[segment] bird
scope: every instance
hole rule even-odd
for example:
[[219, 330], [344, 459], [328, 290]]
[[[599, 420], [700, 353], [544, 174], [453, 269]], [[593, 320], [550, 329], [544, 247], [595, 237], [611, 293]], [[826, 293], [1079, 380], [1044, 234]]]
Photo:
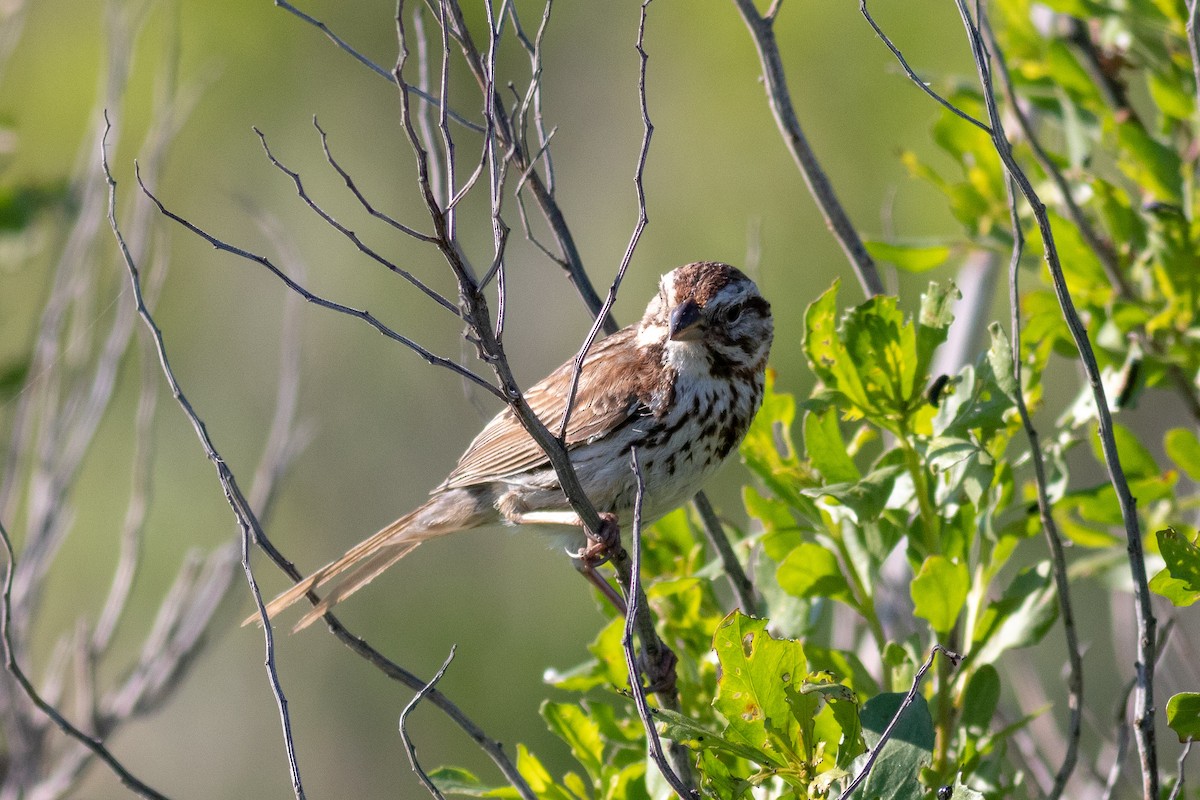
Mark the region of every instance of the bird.
[[[563, 442], [586, 495], [608, 524], [629, 518], [637, 493], [637, 478], [631, 467], [630, 450], [636, 450], [644, 484], [642, 521], [649, 524], [692, 498], [741, 443], [761, 403], [773, 329], [772, 309], [752, 279], [733, 266], [712, 260], [683, 265], [664, 274], [640, 321], [593, 343], [583, 360]], [[496, 415], [473, 440], [446, 479], [431, 492], [431, 498], [300, 581], [265, 606], [269, 619], [314, 591], [330, 588], [294, 627], [296, 631], [306, 627], [429, 539], [490, 524], [547, 526], [581, 545], [586, 539], [582, 523], [568, 503], [551, 462], [508, 407]], [[559, 430], [577, 365], [572, 358], [523, 393], [525, 400], [544, 425]], [[586, 563], [589, 551], [582, 547], [571, 554]]]

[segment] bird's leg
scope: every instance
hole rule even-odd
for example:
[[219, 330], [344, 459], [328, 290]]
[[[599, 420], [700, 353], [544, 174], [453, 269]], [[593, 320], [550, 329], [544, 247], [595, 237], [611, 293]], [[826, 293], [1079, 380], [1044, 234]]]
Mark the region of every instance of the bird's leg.
[[574, 552], [567, 550], [577, 570], [598, 589], [622, 615], [626, 612], [626, 604], [617, 590], [597, 571], [597, 567], [612, 559], [625, 558], [625, 552], [621, 546], [619, 525], [615, 514], [608, 512], [600, 513], [601, 524], [599, 530], [594, 532], [587, 528], [577, 514], [572, 511], [532, 511], [507, 514], [508, 521], [517, 524], [547, 524], [583, 527], [588, 543], [582, 548]]

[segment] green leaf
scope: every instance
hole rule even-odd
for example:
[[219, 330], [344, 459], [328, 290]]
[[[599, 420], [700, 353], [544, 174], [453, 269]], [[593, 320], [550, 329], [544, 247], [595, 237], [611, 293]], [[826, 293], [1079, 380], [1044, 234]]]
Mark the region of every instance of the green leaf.
[[991, 338], [991, 345], [987, 354], [987, 358], [997, 385], [1009, 399], [1016, 403], [1019, 389], [1013, 371], [1013, 353], [1010, 341], [1006, 333], [999, 323], [993, 321], [988, 328]]
[[659, 726], [660, 734], [673, 741], [685, 744], [695, 750], [713, 750], [757, 762], [761, 761], [762, 753], [756, 748], [750, 747], [705, 727], [695, 720], [683, 714], [664, 708], [657, 708], [653, 710], [655, 723]]
[[970, 788], [957, 780], [953, 787], [952, 793], [949, 800], [984, 800], [985, 794]]
[[518, 743], [516, 765], [519, 772], [529, 785], [535, 795], [541, 800], [577, 800], [564, 788], [555, 782], [540, 760], [523, 744]]
[[932, 555], [926, 559], [911, 583], [910, 590], [915, 605], [914, 614], [929, 622], [934, 631], [944, 634], [950, 631], [958, 618], [966, 599], [969, 587], [969, 574], [966, 564], [954, 563], [940, 555]]
[[839, 426], [837, 409], [831, 407], [822, 413], [808, 412], [804, 417], [804, 437], [805, 451], [813, 466], [825, 479], [828, 483], [853, 482], [861, 478], [861, 474], [847, 452], [847, 447]]
[[1185, 428], [1174, 428], [1167, 432], [1164, 438], [1164, 449], [1167, 455], [1176, 465], [1180, 467], [1191, 480], [1200, 482], [1200, 440], [1192, 430]]
[[859, 480], [851, 483], [840, 483], [814, 488], [801, 490], [803, 495], [814, 498], [831, 497], [853, 512], [857, 521], [861, 524], [877, 519], [883, 512], [896, 479], [904, 470], [903, 466], [893, 465], [880, 467]]
[[977, 624], [973, 640], [973, 659], [976, 664], [992, 663], [1004, 652], [1033, 645], [1041, 640], [1057, 618], [1058, 608], [1049, 561], [1019, 572], [999, 599], [990, 603]]
[[841, 281], [835, 281], [833, 285], [807, 308], [805, 316], [805, 326], [804, 349], [814, 373], [831, 389], [841, 394], [862, 413], [873, 411], [874, 407], [866, 391], [851, 354], [839, 335], [837, 295]]
[[780, 587], [794, 596], [808, 599], [823, 597], [840, 600], [853, 606], [853, 598], [835, 555], [826, 548], [812, 542], [803, 542], [792, 551], [779, 566], [776, 577]]
[[1182, 159], [1175, 150], [1153, 138], [1138, 121], [1123, 121], [1116, 126], [1120, 157], [1119, 164], [1122, 170], [1136, 183], [1153, 193], [1157, 201], [1179, 206], [1182, 200]]
[[1172, 528], [1167, 528], [1156, 532], [1156, 538], [1160, 552], [1166, 565], [1164, 570], [1154, 577], [1150, 583], [1150, 588], [1168, 599], [1176, 606], [1190, 606], [1200, 598], [1200, 549]]
[[1200, 693], [1185, 692], [1172, 695], [1167, 704], [1167, 721], [1172, 730], [1178, 735], [1181, 742], [1191, 739], [1200, 739]]
[[[863, 800], [918, 800], [927, 794], [919, 780], [920, 771], [931, 762], [935, 737], [933, 723], [926, 700], [921, 694], [917, 694], [901, 716], [891, 736], [884, 745], [870, 773], [853, 797]], [[902, 693], [888, 693], [874, 697], [865, 704], [860, 714], [865, 742], [870, 749], [878, 744], [883, 732], [901, 707], [906, 695]]]
[[552, 732], [569, 745], [572, 754], [594, 780], [600, 779], [604, 763], [604, 746], [599, 727], [578, 705], [547, 702], [543, 703], [540, 712]]
[[766, 620], [752, 618], [735, 611], [724, 619], [715, 633], [713, 645], [721, 667], [721, 676], [713, 706], [726, 720], [725, 738], [758, 752], [756, 763], [781, 767], [807, 762], [813, 708], [805, 719], [805, 704], [792, 700], [799, 697], [799, 687], [807, 675], [807, 664], [802, 643], [791, 640], [776, 640], [766, 632]]
[[1195, 99], [1191, 93], [1184, 90], [1182, 81], [1178, 80], [1176, 75], [1167, 76], [1151, 71], [1147, 76], [1147, 85], [1155, 105], [1161, 112], [1181, 121], [1190, 121], [1195, 111]]
[[464, 769], [444, 766], [434, 769], [428, 773], [431, 780], [442, 793], [481, 797], [490, 796], [495, 789], [483, 784], [475, 775]]
[[949, 245], [943, 244], [888, 243], [880, 241], [865, 241], [864, 245], [873, 258], [891, 263], [901, 270], [912, 273], [919, 273], [928, 271], [944, 264], [950, 257], [953, 251]]
[[1167, 599], [1176, 607], [1188, 607], [1200, 600], [1200, 592], [1189, 590], [1186, 582], [1172, 577], [1168, 569], [1164, 568], [1152, 577], [1148, 584], [1148, 588], [1155, 593]]
[[1001, 684], [998, 671], [992, 664], [983, 664], [973, 673], [968, 681], [962, 700], [962, 723], [969, 736], [977, 738], [986, 733], [998, 706], [1001, 690]]
[[917, 323], [917, 354], [918, 360], [916, 371], [923, 387], [936, 349], [945, 342], [952, 322], [954, 304], [962, 296], [951, 281], [944, 286], [932, 281], [921, 297], [921, 305]]

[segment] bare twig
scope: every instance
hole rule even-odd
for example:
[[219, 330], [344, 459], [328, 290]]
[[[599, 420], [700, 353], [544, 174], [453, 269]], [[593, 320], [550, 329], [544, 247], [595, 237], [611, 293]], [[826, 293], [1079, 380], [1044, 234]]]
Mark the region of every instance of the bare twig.
[[[285, 0], [275, 0], [275, 5], [316, 28], [338, 47], [370, 70], [386, 80], [391, 81], [391, 74], [387, 69], [376, 63], [354, 48], [330, 29], [325, 23], [300, 10]], [[484, 128], [448, 108], [446, 112], [448, 117], [469, 130], [482, 133]], [[411, 85], [407, 90], [433, 106], [440, 107], [439, 99]]]
[[1054, 800], [1061, 797], [1077, 763], [1082, 727], [1083, 693], [1083, 663], [1073, 611], [1065, 554], [1047, 491], [1047, 480], [1043, 453], [1040, 447], [1038, 433], [1033, 423], [1023, 394], [1021, 344], [1021, 318], [1019, 284], [1019, 267], [1024, 245], [1024, 237], [1018, 214], [1016, 194], [1011, 179], [1007, 183], [1013, 239], [1012, 253], [1009, 268], [1009, 295], [1011, 315], [1012, 367], [1015, 389], [1013, 396], [1029, 443], [1030, 455], [1034, 470], [1038, 509], [1049, 550], [1066, 642], [1069, 668], [1067, 681], [1069, 718], [1065, 752], [1048, 797]]
[[[603, 302], [594, 289], [586, 272], [572, 233], [552, 191], [535, 168], [528, 175], [527, 184], [561, 252], [554, 259], [564, 270], [593, 316], [600, 315]], [[482, 91], [496, 93], [496, 85], [488, 82], [488, 75], [483, 59], [473, 41], [462, 17], [461, 9], [456, 2], [449, 4], [447, 19], [453, 38], [459, 45], [470, 69]], [[529, 149], [498, 100], [494, 105], [495, 134], [499, 137], [501, 145], [518, 172], [525, 172], [533, 162]], [[618, 327], [611, 315], [605, 316], [602, 326], [606, 333], [615, 332]]]
[[314, 115], [313, 124], [320, 136], [324, 155], [328, 163], [340, 176], [347, 187], [369, 215], [378, 219], [397, 230], [421, 242], [432, 242], [434, 238], [426, 234], [422, 233], [404, 224], [375, 208], [367, 199], [359, 189], [356, 183], [350, 175], [333, 156], [329, 147], [327, 133], [320, 125]]
[[1167, 800], [1178, 800], [1182, 793], [1185, 783], [1185, 764], [1194, 741], [1190, 738], [1185, 741], [1177, 760], [1177, 779], [1175, 784], [1172, 788]]
[[1052, 228], [1045, 208], [1028, 178], [1015, 159], [998, 110], [988, 57], [978, 22], [973, 19], [964, 0], [955, 0], [969, 39], [992, 129], [993, 144], [1008, 173], [1033, 211], [1044, 245], [1044, 256], [1052, 277], [1055, 294], [1089, 380], [1096, 407], [1100, 441], [1106, 467], [1118, 501], [1125, 529], [1138, 632], [1138, 645], [1135, 735], [1141, 759], [1144, 800], [1156, 800], [1158, 793], [1157, 751], [1154, 731], [1155, 711], [1153, 695], [1156, 625], [1152, 607], [1137, 511], [1117, 450], [1106, 392], [1086, 328], [1077, 312], [1064, 276]]
[[952, 666], [957, 666], [963, 657], [935, 643], [927, 659], [915, 674], [910, 688], [897, 711], [881, 734], [879, 739], [868, 755], [866, 762], [858, 774], [840, 795], [840, 800], [848, 800], [867, 777], [904, 713], [916, 698], [922, 680], [931, 667], [938, 652], [942, 653], [944, 658], [948, 659]]
[[[460, 312], [454, 304], [407, 271], [388, 260], [366, 245], [357, 234], [340, 223], [309, 196], [298, 173], [290, 169], [278, 160], [270, 148], [265, 135], [255, 126], [253, 130], [259, 139], [268, 161], [291, 179], [298, 195], [308, 207], [330, 226], [352, 242], [359, 251], [377, 263], [403, 278], [443, 308], [458, 316]], [[416, 233], [416, 238], [423, 241], [430, 241], [429, 237]], [[322, 130], [322, 139], [324, 145], [324, 134]]]
[[431, 795], [439, 800], [444, 800], [444, 796], [436, 786], [419, 763], [416, 756], [416, 748], [407, 731], [407, 719], [410, 714], [443, 677], [453, 660], [456, 652], [456, 646], [452, 646], [450, 652], [440, 668], [429, 682], [417, 692], [401, 713], [399, 720], [399, 732], [413, 771]]
[[986, 133], [991, 134], [991, 130], [989, 126], [948, 101], [935, 91], [914, 72], [901, 52], [875, 21], [867, 9], [867, 0], [860, 0], [859, 4], [860, 12], [874, 31], [892, 53], [910, 80], [919, 88], [950, 112], [980, 129]]
[[735, 598], [743, 612], [749, 615], [757, 614], [759, 610], [755, 596], [754, 587], [742, 566], [725, 533], [723, 524], [705, 494], [699, 493], [693, 499], [693, 503], [701, 519], [703, 529], [710, 544], [718, 554]]
[[[1135, 676], [1126, 682], [1114, 707], [1114, 722], [1117, 732], [1117, 751], [1107, 777], [1101, 800], [1111, 800], [1123, 770], [1125, 758], [1128, 749], [1129, 729], [1127, 710], [1129, 699], [1137, 687], [1138, 678]], [[1176, 622], [1174, 617], [1168, 617], [1164, 624], [1159, 630], [1155, 657], [1161, 657], [1171, 639]]]
[[101, 152], [102, 167], [109, 187], [108, 220], [129, 274], [136, 309], [152, 338], [164, 375], [170, 386], [174, 397], [184, 412], [201, 442], [207, 456], [214, 465], [228, 502], [235, 514], [241, 534], [242, 563], [247, 582], [264, 623], [265, 664], [269, 682], [279, 713], [292, 788], [297, 800], [303, 800], [304, 793], [295, 751], [286, 699], [276, 671], [273, 632], [267, 622], [265, 607], [250, 562], [251, 540], [258, 523], [233, 474], [217, 452], [203, 423], [184, 394], [170, 366], [161, 331], [144, 303], [139, 270], [119, 228], [116, 216], [116, 182], [108, 166], [106, 141], [102, 141]]
[[884, 293], [885, 288], [874, 261], [868, 253], [803, 132], [793, 105], [774, 31], [774, 24], [779, 6], [775, 3], [766, 15], [759, 14], [753, 0], [734, 0], [751, 34], [759, 54], [768, 99], [780, 131], [828, 227], [842, 248], [854, 269], [866, 294], [870, 296]]
[[1058, 190], [1067, 216], [1096, 256], [1115, 291], [1123, 297], [1132, 297], [1132, 290], [1120, 268], [1119, 260], [1113, 246], [1101, 237], [1076, 201], [1070, 186], [1062, 172], [1043, 147], [1026, 112], [1018, 101], [1004, 54], [997, 41], [986, 17], [981, 20], [981, 29], [986, 36], [996, 62], [1010, 109], [1038, 164], [1050, 176]]
[[573, 409], [585, 359], [599, 332], [604, 320], [609, 319], [621, 283], [632, 258], [635, 249], [648, 222], [647, 207], [643, 179], [654, 127], [649, 117], [646, 93], [646, 79], [648, 55], [644, 47], [644, 38], [649, 0], [644, 0], [641, 5], [636, 45], [639, 59], [638, 95], [643, 127], [643, 136], [634, 175], [634, 183], [638, 213], [638, 217], [626, 249], [604, 303], [574, 360], [574, 367], [567, 401], [558, 431], [558, 438], [564, 439]]
[[170, 210], [143, 182], [139, 174], [137, 178], [142, 191], [158, 208], [161, 213], [201, 238], [217, 249], [261, 265], [278, 278], [291, 290], [299, 294], [308, 302], [362, 320], [385, 336], [410, 348], [428, 363], [446, 368], [482, 387], [498, 397], [503, 397], [502, 392], [482, 377], [451, 360], [434, 354], [417, 343], [386, 325], [368, 311], [352, 308], [312, 293], [289, 276], [269, 259], [225, 242], [183, 217]]
[[642, 509], [645, 488], [643, 475], [636, 448], [630, 448], [631, 465], [636, 481], [636, 492], [631, 536], [632, 548], [632, 561], [631, 584], [626, 594], [627, 606], [622, 644], [630, 679], [631, 691], [646, 733], [651, 755], [660, 772], [674, 791], [682, 798], [700, 798], [699, 792], [693, 787], [687, 761], [672, 757], [674, 767], [668, 761], [648, 704], [633, 643], [635, 631], [639, 627], [638, 618], [646, 613], [644, 606], [645, 598], [640, 581], [641, 555]]

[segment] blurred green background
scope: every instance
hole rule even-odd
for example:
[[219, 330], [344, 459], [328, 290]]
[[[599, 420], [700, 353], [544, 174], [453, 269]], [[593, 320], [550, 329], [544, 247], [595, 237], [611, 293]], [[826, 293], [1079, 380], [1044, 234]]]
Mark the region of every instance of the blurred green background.
[[[171, 66], [172, 43], [178, 41], [180, 86], [199, 97], [171, 149], [157, 192], [170, 207], [230, 242], [274, 255], [247, 208], [275, 217], [303, 257], [312, 289], [376, 315], [438, 353], [470, 360], [453, 317], [360, 254], [303, 207], [287, 178], [268, 164], [250, 126], [259, 126], [282, 161], [303, 174], [311, 194], [374, 247], [440, 290], [452, 292], [453, 280], [431, 251], [368, 219], [325, 163], [311, 119], [317, 115], [338, 158], [376, 205], [419, 228], [424, 225], [394, 87], [334, 48], [318, 31], [263, 0], [152, 2], [137, 40], [112, 159], [123, 217], [143, 199], [129, 191], [144, 132], [154, 113], [154, 84]], [[769, 114], [751, 40], [731, 2], [655, 0], [648, 11], [648, 104], [655, 130], [645, 177], [650, 221], [615, 309], [620, 322], [636, 320], [661, 272], [694, 259], [718, 259], [749, 267], [774, 307], [778, 326], [773, 362], [782, 389], [806, 391], [811, 382], [799, 345], [803, 307], [840, 275], [845, 303], [858, 297], [857, 284], [814, 207]], [[544, 669], [578, 664], [604, 618], [565, 558], [528, 531], [487, 529], [428, 544], [342, 607], [347, 624], [403, 665], [428, 677], [457, 643], [459, 655], [440, 687], [490, 734], [510, 747], [526, 742], [556, 769], [567, 768], [566, 750], [546, 733], [538, 714]], [[302, 380], [299, 417], [314, 437], [287, 478], [268, 533], [302, 569], [315, 568], [422, 500], [497, 406], [495, 401], [348, 318], [309, 306], [301, 309]], [[907, 178], [896, 156], [903, 147], [938, 162], [924, 139], [938, 109], [908, 84], [851, 3], [786, 2], [777, 27], [801, 121], [852, 217], [866, 237], [943, 235], [954, 230], [933, 192]], [[553, 141], [559, 198], [596, 286], [604, 292], [620, 260], [637, 216], [632, 177], [642, 134], [637, 96], [636, 3], [558, 3], [545, 43], [545, 110]], [[276, 386], [284, 287], [263, 270], [215, 251], [160, 216], [156, 232], [170, 237], [173, 258], [157, 315], [177, 375], [229, 465], [248, 484], [267, 433]], [[262, 634], [237, 624], [252, 608], [243, 582], [218, 615], [206, 650], [166, 709], [123, 730], [110, 745], [136, 774], [174, 797], [289, 797], [277, 713], [264, 675]], [[395, 727], [409, 696], [317, 627], [276, 641], [309, 797], [419, 796]], [[0, 112], [17, 134], [2, 162], [7, 184], [60, 179], [100, 167], [93, 129], [108, 44], [106, 4], [85, 0], [31, 1], [18, 43], [0, 77]], [[37, 675], [57, 637], [99, 607], [109, 582], [128, 488], [138, 364], [131, 358], [74, 495], [75, 530], [59, 553], [28, 668]], [[185, 552], [226, 542], [237, 533], [215, 477], [183, 415], [163, 391], [156, 426], [154, 485], [146, 559], [110, 678], [131, 658]], [[590, 321], [562, 272], [524, 241], [510, 202], [508, 349], [519, 378], [531, 383], [576, 351]], [[16, 362], [30, 347], [58, 242], [0, 256], [0, 365]], [[875, 12], [925, 75], [966, 72], [969, 62], [952, 6], [880, 2]], [[391, 2], [312, 0], [302, 6], [380, 64], [396, 60], [395, 9]], [[471, 742], [430, 707], [410, 720], [424, 765], [460, 764], [498, 778]], [[461, 222], [471, 258], [484, 265], [490, 254], [490, 228], [475, 204]], [[723, 514], [742, 520], [737, 489], [744, 470], [731, 463], [711, 493]], [[128, 796], [105, 769], [94, 766], [78, 796], [100, 798]], [[114, 269], [110, 296], [95, 299], [96, 325], [131, 295]], [[523, 88], [529, 65], [520, 53], [506, 50], [500, 70]], [[258, 578], [269, 594], [285, 588], [285, 579], [259, 558]], [[926, 280], [888, 276], [910, 304]], [[529, 27], [539, 18], [538, 3], [518, 3]], [[0, 430], [8, 431], [14, 400], [0, 404]], [[463, 144], [463, 163], [474, 160], [474, 144]]]

